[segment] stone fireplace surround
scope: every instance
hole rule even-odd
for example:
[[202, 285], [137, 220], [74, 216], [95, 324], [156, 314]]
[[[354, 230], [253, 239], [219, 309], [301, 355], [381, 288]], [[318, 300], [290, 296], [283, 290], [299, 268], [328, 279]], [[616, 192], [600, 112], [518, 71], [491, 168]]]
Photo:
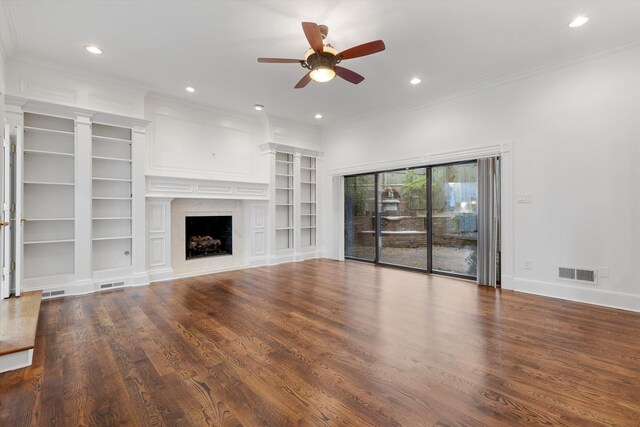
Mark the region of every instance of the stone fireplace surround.
[[[246, 263], [245, 256], [245, 246], [243, 229], [244, 223], [244, 208], [242, 200], [218, 200], [196, 199], [174, 199], [171, 203], [171, 239], [172, 243], [171, 250], [172, 268], [176, 275], [205, 273], [217, 270], [224, 270], [243, 267]], [[186, 260], [185, 247], [185, 217], [190, 216], [231, 216], [233, 223], [232, 239], [233, 243], [233, 254], [220, 256]]]

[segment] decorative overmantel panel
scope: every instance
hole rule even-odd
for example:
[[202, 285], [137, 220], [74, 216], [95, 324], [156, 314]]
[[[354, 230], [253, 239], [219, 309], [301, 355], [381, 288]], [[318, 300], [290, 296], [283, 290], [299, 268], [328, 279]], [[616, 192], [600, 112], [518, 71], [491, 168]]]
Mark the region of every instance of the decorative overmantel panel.
[[243, 200], [268, 200], [268, 183], [243, 182], [212, 180], [202, 180], [182, 178], [176, 178], [156, 176], [147, 176], [146, 181], [146, 198], [153, 198], [155, 197], [166, 198], [220, 199]]

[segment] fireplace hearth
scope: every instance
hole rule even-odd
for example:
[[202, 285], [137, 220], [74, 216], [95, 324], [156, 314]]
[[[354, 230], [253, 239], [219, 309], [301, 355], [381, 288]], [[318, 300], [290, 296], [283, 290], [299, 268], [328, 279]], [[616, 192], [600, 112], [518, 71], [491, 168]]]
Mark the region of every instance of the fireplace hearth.
[[186, 260], [226, 255], [232, 255], [232, 216], [185, 216], [185, 250]]

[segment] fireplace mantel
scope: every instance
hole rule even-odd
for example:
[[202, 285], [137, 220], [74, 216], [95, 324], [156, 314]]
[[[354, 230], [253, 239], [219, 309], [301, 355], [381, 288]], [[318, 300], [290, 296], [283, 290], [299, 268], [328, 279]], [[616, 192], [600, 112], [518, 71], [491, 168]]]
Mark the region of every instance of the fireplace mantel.
[[146, 175], [146, 198], [183, 198], [206, 199], [247, 200], [268, 200], [268, 183], [245, 182], [214, 180], [205, 180]]

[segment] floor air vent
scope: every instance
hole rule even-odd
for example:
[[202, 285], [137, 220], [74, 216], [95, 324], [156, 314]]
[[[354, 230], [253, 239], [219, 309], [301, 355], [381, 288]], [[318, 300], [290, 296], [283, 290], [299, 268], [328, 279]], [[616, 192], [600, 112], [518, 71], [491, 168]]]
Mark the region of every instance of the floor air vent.
[[597, 282], [597, 277], [596, 270], [592, 269], [585, 269], [570, 267], [559, 267], [558, 276], [561, 279], [569, 280], [588, 283], [592, 283], [592, 284]]

